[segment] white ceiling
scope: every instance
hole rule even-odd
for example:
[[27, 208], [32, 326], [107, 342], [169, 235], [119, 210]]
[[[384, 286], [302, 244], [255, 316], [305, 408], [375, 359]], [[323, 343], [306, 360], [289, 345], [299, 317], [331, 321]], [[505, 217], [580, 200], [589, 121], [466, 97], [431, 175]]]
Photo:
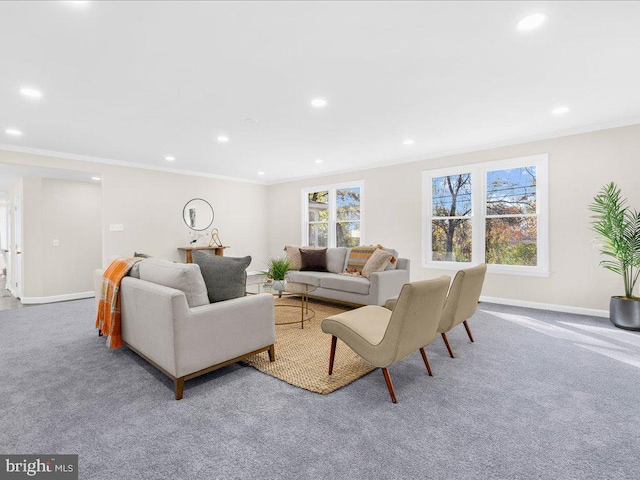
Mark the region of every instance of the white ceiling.
[[[273, 183], [291, 179], [405, 161], [507, 141], [616, 124], [640, 122], [640, 2], [184, 2], [93, 2], [81, 6], [68, 2], [0, 2], [0, 143]], [[545, 12], [547, 20], [540, 29], [525, 33], [515, 30], [516, 21], [533, 12]], [[18, 89], [27, 86], [43, 90], [40, 101], [22, 97]], [[315, 97], [327, 98], [328, 106], [320, 111], [308, 104]], [[564, 116], [550, 115], [551, 109], [567, 104], [572, 110]], [[3, 130], [12, 127], [22, 129], [23, 137], [8, 137]], [[215, 140], [220, 133], [230, 136], [230, 142], [222, 145]], [[177, 157], [173, 164], [163, 160], [167, 154]], [[415, 139], [413, 146], [402, 145], [405, 138]]]

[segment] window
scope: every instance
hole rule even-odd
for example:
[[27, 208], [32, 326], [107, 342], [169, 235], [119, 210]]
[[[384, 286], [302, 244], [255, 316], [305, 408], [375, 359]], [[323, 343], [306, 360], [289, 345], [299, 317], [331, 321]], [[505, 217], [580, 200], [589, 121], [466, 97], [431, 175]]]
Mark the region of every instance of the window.
[[353, 247], [361, 244], [362, 234], [362, 208], [363, 182], [351, 182], [349, 183], [319, 187], [306, 188], [302, 190], [302, 202], [303, 220], [302, 245], [325, 247]]
[[487, 263], [492, 272], [538, 275], [548, 275], [547, 155], [537, 155], [529, 157], [423, 172], [425, 217], [423, 238], [424, 248], [423, 266], [433, 268], [464, 268], [465, 264]]

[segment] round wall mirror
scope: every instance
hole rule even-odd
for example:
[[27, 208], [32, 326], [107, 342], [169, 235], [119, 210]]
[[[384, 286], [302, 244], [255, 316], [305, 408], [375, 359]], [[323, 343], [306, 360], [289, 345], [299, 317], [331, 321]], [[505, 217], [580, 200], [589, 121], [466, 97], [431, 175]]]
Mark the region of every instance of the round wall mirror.
[[207, 229], [212, 225], [214, 218], [214, 212], [212, 207], [206, 200], [198, 198], [188, 201], [183, 210], [183, 218], [187, 226], [192, 229], [198, 231], [202, 231]]

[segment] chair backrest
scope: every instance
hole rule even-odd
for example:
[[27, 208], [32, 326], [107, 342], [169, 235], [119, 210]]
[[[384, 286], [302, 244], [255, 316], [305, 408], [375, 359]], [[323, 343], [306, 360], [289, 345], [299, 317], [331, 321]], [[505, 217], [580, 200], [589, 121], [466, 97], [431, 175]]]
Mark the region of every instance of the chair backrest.
[[446, 333], [459, 324], [473, 316], [477, 309], [487, 268], [486, 264], [481, 264], [471, 268], [458, 271], [453, 281], [447, 297], [438, 331]]
[[380, 346], [391, 352], [393, 357], [389, 364], [399, 360], [411, 353], [429, 344], [436, 336], [450, 280], [449, 276], [442, 276], [436, 279], [409, 283], [404, 285], [390, 319], [386, 334]]

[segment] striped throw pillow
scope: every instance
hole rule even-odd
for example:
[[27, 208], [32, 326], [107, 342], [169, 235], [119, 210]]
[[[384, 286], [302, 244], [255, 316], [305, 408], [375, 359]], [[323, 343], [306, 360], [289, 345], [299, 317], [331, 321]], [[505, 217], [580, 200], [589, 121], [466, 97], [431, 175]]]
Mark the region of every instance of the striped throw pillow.
[[368, 260], [372, 255], [380, 246], [359, 246], [357, 247], [353, 247], [350, 252], [346, 270], [347, 273], [356, 274], [361, 274], [364, 267]]

